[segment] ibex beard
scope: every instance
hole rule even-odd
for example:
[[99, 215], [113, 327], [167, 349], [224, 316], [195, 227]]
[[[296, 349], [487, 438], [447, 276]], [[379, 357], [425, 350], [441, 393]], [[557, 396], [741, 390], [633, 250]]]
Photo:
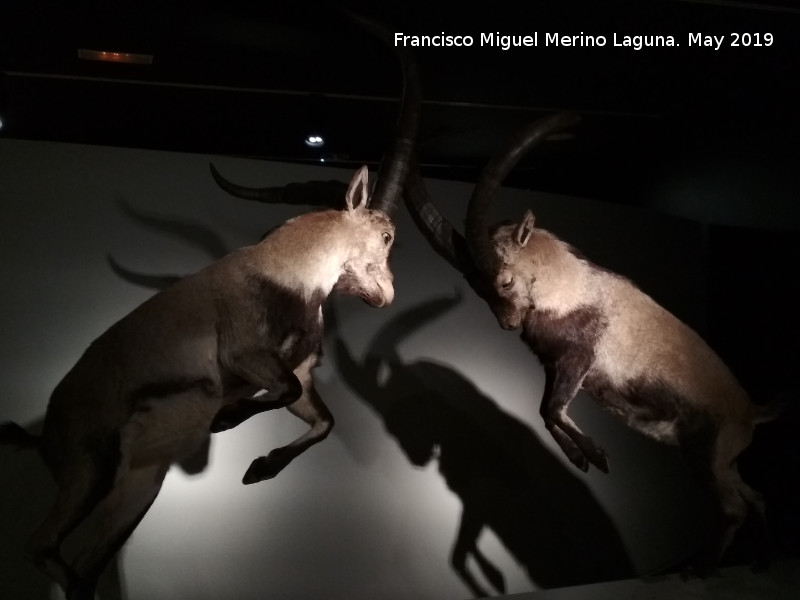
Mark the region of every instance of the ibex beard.
[[[313, 387], [310, 370], [316, 365], [323, 332], [322, 303], [333, 290], [358, 296], [377, 308], [390, 304], [394, 293], [388, 260], [395, 229], [387, 214], [368, 208], [367, 171], [365, 166], [351, 180], [344, 209], [313, 212], [288, 221], [257, 245], [243, 248], [152, 297], [96, 339], [52, 393], [40, 438], [28, 435], [11, 422], [0, 427], [0, 441], [36, 445], [59, 487], [54, 506], [26, 545], [29, 557], [66, 591], [68, 598], [92, 598], [98, 575], [129, 536], [156, 497], [170, 464], [199, 449], [211, 432], [230, 429], [258, 412], [284, 407], [310, 425], [310, 430], [293, 442], [253, 461], [242, 480], [248, 484], [272, 478], [308, 447], [327, 437], [334, 420]], [[99, 522], [98, 532], [70, 565], [60, 555], [60, 544], [90, 515]]]

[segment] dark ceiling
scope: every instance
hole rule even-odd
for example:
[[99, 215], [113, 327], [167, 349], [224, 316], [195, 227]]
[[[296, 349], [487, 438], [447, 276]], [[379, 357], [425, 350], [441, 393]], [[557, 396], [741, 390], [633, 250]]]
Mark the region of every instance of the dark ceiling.
[[[662, 188], [694, 174], [712, 172], [726, 179], [752, 173], [752, 211], [764, 211], [763, 186], [771, 202], [793, 204], [796, 197], [800, 93], [800, 8], [788, 0], [738, 2], [725, 0], [632, 2], [391, 2], [341, 2], [384, 23], [392, 31], [412, 35], [473, 35], [474, 47], [415, 48], [422, 75], [425, 101], [419, 148], [426, 176], [474, 181], [481, 166], [511, 132], [530, 120], [554, 110], [574, 110], [585, 116], [574, 140], [545, 145], [516, 170], [509, 184], [634, 204], [652, 204]], [[289, 7], [237, 2], [44, 2], [40, 0], [4, 0], [0, 25], [0, 136], [285, 160], [348, 166], [378, 162], [393, 128], [402, 81], [393, 51], [328, 8], [299, 0]], [[79, 48], [153, 55], [152, 65], [107, 63], [78, 59]], [[504, 49], [480, 45], [481, 34], [538, 35], [538, 47]], [[545, 35], [556, 32], [563, 35], [605, 36], [606, 47], [545, 46]], [[614, 34], [619, 42], [626, 36], [672, 35], [678, 47], [614, 47]], [[721, 48], [689, 46], [689, 35], [725, 36]], [[326, 137], [323, 149], [308, 149], [302, 141], [313, 129]], [[743, 34], [735, 48], [733, 33]]]

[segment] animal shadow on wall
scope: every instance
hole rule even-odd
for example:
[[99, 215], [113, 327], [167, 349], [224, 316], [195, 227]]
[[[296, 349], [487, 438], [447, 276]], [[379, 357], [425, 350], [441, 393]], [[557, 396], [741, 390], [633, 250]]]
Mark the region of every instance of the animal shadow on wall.
[[[402, 361], [397, 349], [401, 340], [455, 306], [462, 299], [458, 296], [435, 299], [408, 309], [385, 324], [373, 338], [363, 360], [357, 361], [339, 335], [332, 332], [332, 360], [342, 379], [382, 418], [385, 426], [414, 466], [421, 467], [436, 459], [443, 479], [462, 502], [462, 512], [451, 555], [452, 568], [476, 597], [506, 592], [504, 575], [480, 549], [477, 541], [485, 527], [492, 531], [538, 587], [552, 588], [632, 577], [635, 572], [620, 537], [608, 515], [591, 494], [590, 490], [547, 450], [529, 427], [504, 411], [471, 382], [450, 366], [430, 360]], [[481, 572], [482, 577], [469, 570], [470, 558]], [[328, 323], [333, 326], [334, 310], [328, 310]]]

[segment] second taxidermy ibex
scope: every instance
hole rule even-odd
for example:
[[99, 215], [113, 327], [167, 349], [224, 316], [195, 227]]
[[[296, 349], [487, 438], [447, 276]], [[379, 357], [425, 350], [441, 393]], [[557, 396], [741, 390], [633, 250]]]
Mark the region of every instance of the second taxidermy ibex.
[[[419, 93], [406, 87], [394, 141], [381, 166], [373, 196], [369, 196], [367, 167], [361, 167], [340, 199], [345, 209], [311, 212], [287, 221], [257, 244], [239, 250], [155, 295], [97, 338], [55, 389], [50, 400], [41, 437], [30, 435], [13, 422], [0, 426], [0, 442], [37, 447], [58, 485], [54, 506], [28, 541], [27, 555], [65, 590], [69, 600], [93, 599], [97, 580], [110, 558], [120, 549], [156, 497], [170, 465], [200, 448], [210, 433], [230, 429], [258, 412], [284, 407], [311, 426], [308, 432], [289, 444], [254, 460], [242, 479], [247, 485], [274, 477], [298, 455], [327, 436], [334, 421], [314, 388], [311, 372], [317, 361], [323, 333], [322, 304], [332, 291], [358, 296], [374, 307], [386, 306], [394, 300], [393, 278], [388, 262], [395, 231], [390, 215], [397, 204], [408, 169], [409, 155], [416, 137]], [[92, 537], [75, 560], [68, 564], [59, 553], [63, 540], [90, 517], [98, 524]], [[382, 36], [382, 30], [364, 21], [363, 25]]]
[[522, 329], [522, 339], [540, 359], [547, 377], [540, 410], [548, 431], [571, 462], [585, 472], [590, 464], [607, 473], [607, 454], [568, 417], [568, 407], [580, 389], [586, 390], [599, 404], [625, 421], [628, 426], [661, 442], [678, 446], [687, 462], [714, 493], [722, 521], [718, 538], [695, 566], [702, 571], [715, 565], [752, 508], [765, 532], [766, 528], [762, 496], [742, 481], [735, 460], [750, 443], [755, 425], [778, 415], [778, 405], [763, 407], [753, 404], [730, 370], [698, 335], [625, 278], [591, 263], [571, 246], [546, 230], [535, 227], [531, 210], [519, 222], [489, 227], [486, 214], [497, 188], [524, 153], [536, 143], [577, 121], [576, 117], [561, 114], [532, 124], [512, 140], [505, 150], [486, 166], [474, 191], [467, 213], [465, 237], [461, 237], [432, 204], [415, 169], [409, 183], [407, 197], [418, 224], [436, 249], [468, 278], [469, 283], [489, 304], [503, 329]]

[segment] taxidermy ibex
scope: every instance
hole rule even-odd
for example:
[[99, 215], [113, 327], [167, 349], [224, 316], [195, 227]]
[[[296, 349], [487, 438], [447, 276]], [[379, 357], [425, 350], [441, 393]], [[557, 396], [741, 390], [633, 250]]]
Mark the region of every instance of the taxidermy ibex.
[[779, 409], [754, 405], [725, 364], [696, 333], [622, 276], [594, 265], [571, 246], [535, 225], [533, 213], [527, 211], [521, 221], [488, 228], [486, 213], [497, 188], [524, 153], [537, 142], [577, 122], [574, 116], [560, 114], [535, 123], [513, 139], [508, 148], [486, 166], [470, 200], [464, 240], [431, 203], [415, 168], [408, 181], [406, 199], [418, 224], [439, 253], [464, 273], [469, 283], [490, 305], [500, 325], [506, 329], [522, 328], [522, 339], [541, 360], [547, 381], [540, 411], [549, 432], [572, 463], [585, 472], [592, 465], [607, 473], [607, 454], [571, 420], [567, 413], [570, 402], [581, 388], [587, 391], [599, 404], [624, 420], [630, 427], [661, 442], [677, 445], [694, 471], [712, 487], [721, 513], [721, 530], [712, 547], [697, 565], [698, 570], [715, 566], [751, 508], [766, 531], [763, 497], [743, 482], [737, 470], [736, 458], [749, 445], [755, 424], [774, 418]]
[[[16, 424], [6, 423], [0, 429], [0, 441], [37, 447], [58, 485], [58, 495], [50, 512], [30, 538], [26, 550], [31, 559], [64, 589], [70, 600], [93, 598], [97, 579], [107, 563], [127, 539], [158, 494], [169, 465], [199, 448], [212, 432], [231, 428], [258, 412], [284, 407], [310, 425], [310, 430], [295, 441], [253, 461], [242, 480], [246, 485], [272, 478], [302, 452], [328, 435], [334, 420], [316, 392], [311, 377], [322, 338], [322, 302], [333, 291], [359, 296], [375, 308], [388, 305], [395, 295], [388, 260], [395, 232], [390, 215], [400, 196], [416, 131], [418, 103], [406, 86], [394, 145], [382, 163], [374, 194], [369, 198], [367, 167], [357, 171], [344, 195], [344, 209], [313, 212], [291, 219], [254, 246], [245, 247], [165, 289], [127, 315], [94, 341], [52, 393], [41, 438], [29, 434]], [[60, 556], [60, 548], [65, 538], [90, 516], [99, 523], [93, 537], [71, 565]]]

